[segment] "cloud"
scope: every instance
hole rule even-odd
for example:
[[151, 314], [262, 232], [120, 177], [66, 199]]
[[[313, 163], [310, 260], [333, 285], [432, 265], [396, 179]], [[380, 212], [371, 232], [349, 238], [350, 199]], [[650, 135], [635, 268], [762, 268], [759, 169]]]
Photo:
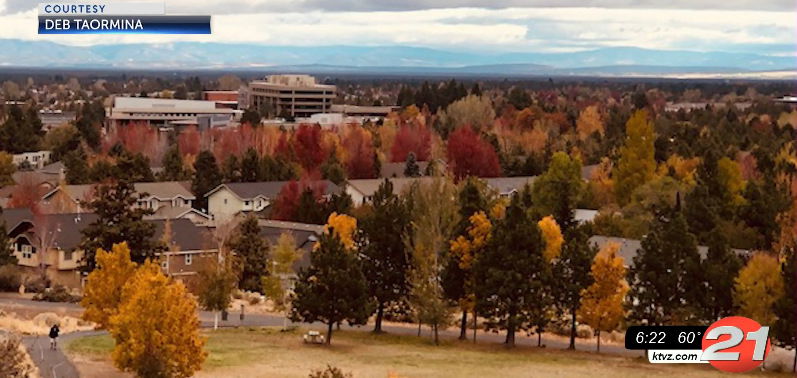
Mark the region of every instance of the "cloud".
[[[144, 35], [70, 35], [40, 36], [36, 34], [36, 10], [0, 16], [0, 37], [30, 40], [48, 40], [67, 44], [162, 43], [181, 41], [244, 43], [293, 46], [344, 45], [402, 45], [431, 47], [445, 50], [503, 52], [521, 51], [559, 52], [623, 46], [657, 49], [678, 49], [702, 51], [727, 51], [787, 55], [795, 52], [797, 21], [792, 12], [762, 11], [611, 8], [542, 8], [496, 9], [470, 8], [414, 10], [410, 11], [336, 12], [313, 11], [309, 12], [257, 12], [242, 14], [220, 14], [213, 17], [213, 35]], [[167, 11], [171, 13], [188, 13], [175, 7], [185, 0], [168, 0]], [[273, 0], [274, 7], [297, 1]], [[236, 0], [254, 6], [263, 2], [253, 0]], [[366, 2], [347, 0], [343, 4]], [[305, 5], [316, 0], [305, 0]], [[728, 3], [745, 3], [737, 0]]]

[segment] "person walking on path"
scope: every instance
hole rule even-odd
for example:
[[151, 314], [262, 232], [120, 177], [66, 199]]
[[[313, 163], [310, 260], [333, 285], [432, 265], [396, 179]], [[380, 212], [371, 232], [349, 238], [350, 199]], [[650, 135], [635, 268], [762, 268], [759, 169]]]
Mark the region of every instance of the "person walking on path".
[[57, 348], [57, 344], [58, 338], [60, 331], [58, 324], [54, 324], [51, 328], [49, 332], [50, 342], [51, 349], [54, 350]]

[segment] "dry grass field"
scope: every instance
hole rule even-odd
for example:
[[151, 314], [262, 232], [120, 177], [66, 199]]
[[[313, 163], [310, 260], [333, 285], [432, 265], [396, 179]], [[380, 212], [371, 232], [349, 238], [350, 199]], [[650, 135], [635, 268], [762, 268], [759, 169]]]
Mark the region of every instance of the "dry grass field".
[[[473, 344], [465, 342], [445, 341], [439, 346], [432, 345], [427, 338], [384, 334], [376, 335], [367, 332], [349, 331], [335, 332], [332, 346], [308, 345], [301, 343], [302, 329], [284, 333], [272, 328], [244, 328], [207, 331], [209, 356], [199, 377], [307, 377], [312, 370], [321, 369], [328, 364], [338, 367], [356, 377], [577, 377], [695, 377], [719, 377], [724, 375], [707, 365], [651, 365], [644, 359], [526, 347], [508, 350], [499, 345]], [[108, 358], [113, 342], [106, 336], [93, 336], [74, 340], [66, 348], [72, 356], [91, 363], [92, 368], [86, 375], [101, 376], [113, 369]], [[745, 375], [733, 375], [737, 377], [751, 376], [789, 376], [756, 372]]]

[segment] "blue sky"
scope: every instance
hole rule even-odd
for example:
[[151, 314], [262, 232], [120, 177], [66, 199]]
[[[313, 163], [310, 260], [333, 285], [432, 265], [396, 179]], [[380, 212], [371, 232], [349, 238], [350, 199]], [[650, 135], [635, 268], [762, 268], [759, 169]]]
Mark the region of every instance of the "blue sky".
[[166, 43], [177, 41], [238, 42], [272, 45], [397, 45], [429, 47], [457, 51], [503, 52], [520, 51], [563, 52], [622, 46], [669, 50], [715, 51], [745, 52], [778, 56], [797, 55], [797, 7], [793, 0], [761, 1], [735, 0], [716, 1], [592, 0], [583, 1], [567, 0], [454, 0], [442, 1], [420, 0], [240, 0], [207, 2], [192, 0], [166, 0], [166, 12], [180, 14], [212, 14], [214, 34], [209, 36], [37, 36], [36, 31], [36, 2], [28, 0], [0, 0], [0, 38], [52, 41], [80, 45], [141, 42]]

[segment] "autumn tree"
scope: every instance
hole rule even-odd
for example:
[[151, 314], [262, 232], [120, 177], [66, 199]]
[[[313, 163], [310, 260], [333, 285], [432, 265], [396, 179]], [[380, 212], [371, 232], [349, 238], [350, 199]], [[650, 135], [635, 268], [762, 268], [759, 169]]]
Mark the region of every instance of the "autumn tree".
[[547, 305], [544, 292], [550, 280], [551, 269], [544, 257], [544, 245], [543, 238], [538, 226], [531, 218], [525, 208], [522, 199], [527, 193], [515, 194], [507, 208], [505, 217], [498, 221], [484, 251], [476, 259], [474, 267], [476, 302], [478, 312], [487, 319], [487, 329], [506, 329], [505, 344], [510, 347], [515, 346], [515, 333], [520, 330], [529, 328], [532, 318], [544, 312]]
[[362, 271], [360, 262], [355, 251], [347, 250], [335, 232], [321, 234], [318, 248], [313, 249], [310, 254], [310, 266], [306, 269], [301, 269], [295, 286], [290, 317], [293, 321], [311, 322], [320, 321], [327, 325], [326, 344], [331, 343], [333, 325], [345, 321], [351, 325], [358, 324], [365, 324], [371, 312], [366, 281]]
[[392, 162], [402, 162], [406, 161], [410, 153], [414, 153], [418, 161], [426, 161], [430, 158], [431, 148], [431, 132], [425, 126], [419, 125], [402, 125], [395, 137], [391, 150], [390, 156]]
[[618, 243], [609, 243], [601, 249], [592, 264], [590, 275], [593, 283], [582, 292], [578, 314], [584, 323], [589, 325], [598, 333], [597, 342], [597, 349], [600, 353], [600, 332], [611, 332], [617, 328], [624, 317], [624, 300], [629, 288], [625, 280], [626, 273], [623, 258], [617, 255], [620, 247]]
[[585, 185], [581, 177], [581, 161], [577, 158], [572, 158], [564, 152], [556, 152], [553, 156], [548, 170], [535, 180], [533, 188], [533, 198], [536, 210], [540, 216], [552, 215], [555, 219], [557, 224], [566, 232], [574, 225], [573, 214], [584, 193]]
[[280, 234], [276, 244], [271, 246], [270, 253], [272, 264], [271, 274], [262, 278], [263, 291], [265, 295], [271, 299], [274, 305], [277, 310], [284, 310], [288, 305], [288, 299], [289, 285], [288, 278], [295, 274], [294, 267], [297, 261], [301, 259], [303, 251], [296, 247], [296, 239], [288, 232]]
[[459, 216], [456, 187], [448, 176], [434, 178], [427, 182], [414, 182], [410, 188], [409, 199], [411, 219], [411, 231], [404, 238], [405, 245], [410, 252], [412, 267], [410, 274], [410, 301], [415, 311], [419, 324], [427, 324], [432, 328], [436, 344], [439, 340], [439, 329], [447, 326], [450, 321], [450, 306], [446, 298], [442, 284], [441, 275], [444, 265], [442, 258], [450, 240], [453, 236], [459, 221]]
[[255, 215], [250, 215], [240, 224], [236, 236], [230, 243], [230, 249], [236, 254], [239, 273], [238, 285], [240, 289], [244, 290], [257, 291], [261, 289], [261, 277], [268, 275], [268, 256], [269, 246], [267, 240], [261, 237], [261, 230], [258, 224], [258, 219]]
[[626, 123], [626, 138], [624, 144], [620, 149], [620, 156], [616, 168], [613, 172], [615, 184], [615, 193], [620, 204], [625, 204], [630, 201], [631, 195], [636, 188], [651, 180], [655, 174], [656, 164], [654, 157], [654, 140], [653, 125], [648, 119], [648, 114], [646, 110], [637, 110]]
[[221, 184], [222, 178], [221, 173], [217, 164], [216, 159], [210, 151], [204, 150], [199, 153], [194, 164], [194, 176], [192, 182], [191, 189], [195, 196], [194, 207], [198, 209], [207, 209], [207, 203], [206, 194]]
[[777, 319], [774, 309], [775, 304], [780, 300], [784, 293], [784, 282], [781, 273], [781, 267], [778, 258], [764, 252], [759, 252], [754, 254], [744, 267], [740, 271], [735, 280], [733, 292], [734, 302], [739, 309], [739, 315], [748, 317], [764, 325], [774, 324]]
[[13, 157], [8, 153], [4, 151], [0, 151], [0, 187], [3, 187], [14, 184], [14, 180], [12, 176], [16, 171], [16, 167], [13, 162]]
[[597, 106], [591, 105], [582, 110], [576, 122], [576, 127], [580, 139], [585, 140], [596, 132], [603, 136], [604, 130], [602, 120]]
[[[556, 260], [553, 267], [554, 284], [556, 303], [560, 313], [569, 313], [571, 326], [569, 349], [574, 350], [575, 345], [577, 318], [582, 299], [582, 292], [595, 282], [589, 273], [592, 262], [597, 253], [597, 247], [590, 244], [587, 226], [579, 226], [571, 229], [567, 236], [562, 252]], [[546, 250], [550, 244], [546, 243]], [[544, 233], [544, 228], [541, 224]]]
[[81, 301], [81, 305], [84, 309], [82, 319], [98, 324], [102, 328], [108, 329], [110, 325], [110, 318], [118, 312], [123, 299], [122, 295], [124, 286], [133, 276], [138, 265], [131, 260], [130, 250], [126, 242], [113, 245], [111, 250], [107, 251], [102, 249], [96, 250], [96, 269], [88, 274]]
[[232, 301], [232, 296], [237, 280], [229, 260], [216, 262], [199, 272], [200, 281], [199, 279], [198, 298], [199, 304], [204, 310], [214, 312], [214, 330], [218, 329], [219, 312], [227, 310]]
[[364, 128], [356, 125], [348, 126], [347, 132], [344, 135], [342, 142], [343, 147], [347, 154], [346, 166], [347, 176], [352, 179], [364, 179], [375, 178], [378, 173], [375, 168], [374, 159], [375, 151], [371, 134]]
[[449, 137], [447, 151], [448, 161], [451, 167], [453, 174], [458, 178], [463, 178], [468, 176], [485, 177], [496, 177], [501, 175], [501, 169], [496, 151], [491, 144], [484, 140], [477, 134], [473, 130], [470, 126], [464, 126], [453, 131]]
[[345, 214], [338, 214], [334, 212], [330, 214], [324, 227], [324, 232], [328, 233], [332, 232], [336, 233], [344, 247], [348, 250], [351, 250], [355, 248], [355, 237], [357, 230], [357, 219]]
[[305, 170], [311, 170], [320, 166], [329, 153], [321, 146], [322, 132], [320, 126], [314, 125], [301, 124], [293, 136], [291, 145], [297, 160]]
[[26, 377], [33, 376], [36, 370], [26, 352], [20, 336], [14, 334], [6, 333], [0, 339], [0, 376], [9, 377]]
[[444, 110], [438, 113], [441, 134], [444, 137], [457, 128], [461, 126], [470, 126], [477, 130], [485, 130], [490, 126], [495, 118], [495, 112], [489, 98], [480, 96], [470, 95], [452, 103]]
[[158, 241], [153, 238], [155, 231], [155, 225], [142, 219], [146, 215], [152, 214], [152, 210], [134, 207], [138, 199], [132, 183], [125, 181], [119, 181], [98, 185], [95, 189], [93, 199], [83, 204], [88, 209], [97, 215], [97, 219], [81, 230], [82, 237], [79, 247], [84, 253], [82, 262], [84, 271], [91, 272], [96, 267], [95, 258], [95, 253], [98, 249], [111, 250], [114, 244], [126, 242], [132, 253], [131, 257], [134, 262], [143, 263], [146, 259], [154, 257], [163, 247]]
[[372, 210], [364, 215], [359, 223], [362, 231], [360, 251], [363, 263], [363, 269], [368, 285], [369, 293], [374, 299], [376, 303], [376, 315], [374, 332], [381, 332], [385, 307], [389, 304], [397, 302], [405, 298], [409, 290], [408, 276], [411, 263], [408, 252], [402, 239], [410, 232], [410, 214], [405, 201], [400, 197], [394, 194], [393, 183], [386, 179], [380, 185], [378, 189], [373, 195], [371, 203]]
[[115, 342], [112, 358], [116, 367], [123, 371], [130, 372], [142, 377], [189, 377], [199, 370], [207, 355], [203, 348], [206, 341], [199, 333], [200, 322], [197, 313], [197, 303], [182, 283], [173, 281], [163, 274], [158, 263], [147, 260], [136, 272], [122, 290], [123, 301], [116, 314], [110, 317], [109, 331]]

